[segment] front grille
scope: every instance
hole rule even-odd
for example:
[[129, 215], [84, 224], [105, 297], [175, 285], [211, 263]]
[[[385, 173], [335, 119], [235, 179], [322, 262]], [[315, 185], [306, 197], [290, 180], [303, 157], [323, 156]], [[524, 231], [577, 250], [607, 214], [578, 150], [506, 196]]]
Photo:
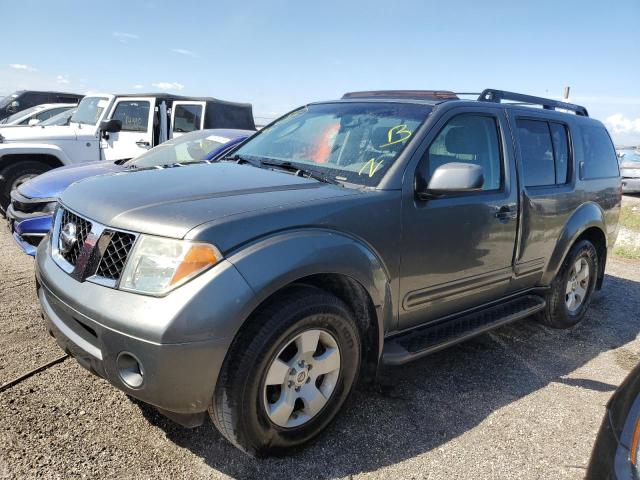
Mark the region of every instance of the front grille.
[[128, 255], [136, 239], [135, 235], [128, 233], [113, 230], [111, 239], [99, 264], [96, 274], [97, 276], [117, 281], [121, 275]]
[[76, 230], [76, 240], [67, 252], [60, 252], [63, 258], [72, 265], [75, 266], [85, 241], [91, 230], [92, 224], [88, 221], [63, 208], [60, 226], [61, 232], [67, 224], [71, 223], [75, 224]]

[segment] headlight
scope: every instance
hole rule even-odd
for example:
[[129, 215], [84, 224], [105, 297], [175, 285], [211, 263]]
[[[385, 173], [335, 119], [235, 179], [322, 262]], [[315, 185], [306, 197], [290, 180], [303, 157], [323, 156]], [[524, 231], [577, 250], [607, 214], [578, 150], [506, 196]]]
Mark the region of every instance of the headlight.
[[43, 213], [53, 213], [56, 209], [58, 201], [51, 201], [53, 202], [48, 202], [42, 206], [39, 210]]
[[129, 256], [120, 285], [120, 289], [134, 292], [160, 296], [165, 294], [190, 280], [222, 260], [222, 256], [217, 248], [209, 244], [141, 235]]

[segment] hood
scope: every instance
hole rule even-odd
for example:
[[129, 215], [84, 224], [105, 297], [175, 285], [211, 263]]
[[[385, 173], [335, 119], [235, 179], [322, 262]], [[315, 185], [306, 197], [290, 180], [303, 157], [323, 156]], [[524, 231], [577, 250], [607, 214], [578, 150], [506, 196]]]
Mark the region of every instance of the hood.
[[624, 162], [620, 164], [620, 169], [640, 169], [640, 162]]
[[93, 176], [112, 172], [121, 171], [124, 167], [117, 165], [112, 161], [97, 161], [99, 162], [81, 163], [57, 168], [40, 175], [22, 184], [18, 189], [19, 193], [29, 198], [49, 198], [58, 197], [68, 186], [77, 181]]
[[[71, 139], [75, 140], [77, 136], [76, 128], [67, 124], [66, 126], [42, 126], [38, 128], [13, 128], [9, 126], [0, 129], [0, 135], [4, 138], [4, 142], [30, 142], [28, 141], [43, 142], [48, 140], [67, 139]], [[86, 133], [93, 135], [94, 131], [91, 126], [86, 126]]]
[[357, 190], [321, 183], [315, 180], [299, 177], [289, 173], [230, 163], [193, 165], [188, 168], [175, 168], [132, 171], [94, 177], [75, 183], [63, 192], [60, 202], [81, 215], [115, 228], [176, 238], [182, 238], [193, 228], [203, 223], [258, 210], [283, 208], [297, 203], [323, 200], [342, 196], [359, 194]]

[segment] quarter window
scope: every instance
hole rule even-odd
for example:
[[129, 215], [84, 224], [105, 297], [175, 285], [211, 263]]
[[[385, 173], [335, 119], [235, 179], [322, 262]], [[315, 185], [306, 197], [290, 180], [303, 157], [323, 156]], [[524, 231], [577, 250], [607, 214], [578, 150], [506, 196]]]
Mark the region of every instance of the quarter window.
[[482, 167], [484, 179], [483, 190], [496, 190], [500, 188], [502, 179], [501, 157], [496, 120], [492, 116], [474, 115], [459, 115], [450, 120], [440, 132], [429, 148], [427, 158], [420, 168], [424, 179], [427, 183], [434, 171], [443, 164], [454, 162], [472, 163]]
[[614, 177], [619, 175], [617, 158], [613, 144], [607, 132], [603, 127], [589, 126], [585, 126], [581, 128], [584, 153], [583, 164], [581, 171], [581, 178], [588, 179]]
[[194, 131], [200, 129], [202, 114], [203, 109], [201, 105], [181, 105], [175, 105], [175, 113], [173, 131], [182, 133]]
[[150, 107], [150, 102], [146, 101], [122, 101], [117, 105], [112, 118], [122, 122], [122, 131], [146, 132], [148, 128], [148, 124]]
[[546, 186], [566, 183], [568, 179], [570, 159], [567, 129], [564, 125], [552, 122], [524, 119], [518, 119], [516, 123], [522, 160], [524, 185], [529, 187], [538, 186]]

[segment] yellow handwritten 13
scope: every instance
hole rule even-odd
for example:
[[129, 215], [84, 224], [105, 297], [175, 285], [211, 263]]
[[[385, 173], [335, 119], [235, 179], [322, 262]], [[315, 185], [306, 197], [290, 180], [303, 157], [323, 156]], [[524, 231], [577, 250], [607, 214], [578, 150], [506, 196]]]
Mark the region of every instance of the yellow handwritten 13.
[[[388, 134], [388, 143], [379, 146], [382, 147], [389, 146], [394, 144], [403, 142], [409, 139], [413, 132], [407, 129], [407, 124], [402, 124], [393, 127], [389, 129]], [[394, 134], [400, 135], [400, 138], [392, 141]]]

